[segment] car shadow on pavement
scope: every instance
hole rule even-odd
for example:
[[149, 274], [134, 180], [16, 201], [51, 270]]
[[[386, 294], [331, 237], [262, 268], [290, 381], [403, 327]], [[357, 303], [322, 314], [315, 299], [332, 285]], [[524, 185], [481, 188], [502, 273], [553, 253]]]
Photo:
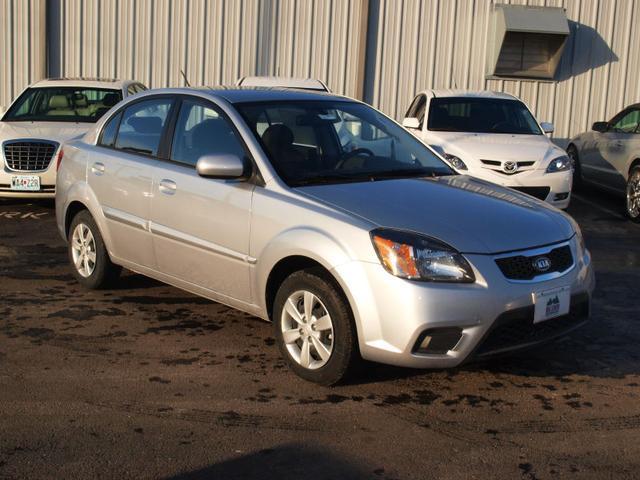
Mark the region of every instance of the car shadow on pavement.
[[369, 471], [326, 449], [294, 444], [286, 444], [244, 455], [200, 469], [175, 475], [165, 480], [203, 480], [207, 479], [244, 480], [258, 479], [262, 480], [275, 479], [281, 480], [302, 478], [307, 479], [325, 478], [354, 479], [369, 478], [373, 476], [382, 479], [392, 479], [384, 473], [384, 469], [375, 466]]

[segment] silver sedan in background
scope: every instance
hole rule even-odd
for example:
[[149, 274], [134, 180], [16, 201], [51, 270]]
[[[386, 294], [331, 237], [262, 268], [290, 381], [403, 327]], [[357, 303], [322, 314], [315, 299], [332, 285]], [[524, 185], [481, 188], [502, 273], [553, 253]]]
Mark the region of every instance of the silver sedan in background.
[[[388, 117], [361, 102], [330, 94], [288, 90], [227, 88], [154, 90], [121, 102], [82, 139], [65, 145], [58, 175], [56, 209], [59, 232], [68, 243], [69, 259], [76, 279], [87, 288], [99, 288], [115, 281], [122, 266], [273, 322], [277, 345], [291, 369], [305, 379], [326, 385], [341, 381], [361, 358], [409, 367], [453, 367], [467, 360], [530, 346], [569, 332], [588, 320], [594, 278], [590, 257], [578, 226], [568, 215], [532, 197], [484, 181], [456, 174], [435, 152]], [[339, 130], [350, 129], [346, 144]]]
[[629, 106], [615, 116], [608, 122], [594, 122], [591, 131], [580, 134], [571, 140], [567, 149], [568, 155], [574, 160], [574, 185], [580, 185], [586, 183], [616, 193], [625, 195], [627, 216], [635, 222], [640, 222], [640, 103]]

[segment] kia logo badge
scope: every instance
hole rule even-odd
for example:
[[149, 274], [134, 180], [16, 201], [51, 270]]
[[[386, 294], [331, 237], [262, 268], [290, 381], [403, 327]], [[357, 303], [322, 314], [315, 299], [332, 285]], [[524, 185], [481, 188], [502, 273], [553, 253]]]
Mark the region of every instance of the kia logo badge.
[[532, 263], [535, 270], [539, 272], [545, 272], [549, 270], [551, 266], [551, 262], [549, 258], [545, 257], [537, 257]]
[[518, 168], [518, 164], [516, 162], [510, 161], [506, 161], [503, 165], [503, 170], [505, 173], [509, 173], [511, 174], [516, 172]]

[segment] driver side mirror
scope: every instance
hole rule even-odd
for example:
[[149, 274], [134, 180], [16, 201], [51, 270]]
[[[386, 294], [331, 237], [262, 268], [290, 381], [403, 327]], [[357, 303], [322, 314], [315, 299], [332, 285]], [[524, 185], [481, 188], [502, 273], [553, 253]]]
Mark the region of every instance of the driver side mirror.
[[549, 122], [541, 122], [541, 127], [544, 133], [547, 134], [553, 133], [555, 128], [554, 129], [554, 124]]
[[221, 179], [244, 179], [249, 176], [245, 173], [249, 170], [246, 160], [236, 155], [230, 154], [212, 154], [206, 155], [199, 158], [196, 165], [196, 170], [199, 175], [203, 177]]
[[412, 117], [405, 117], [402, 123], [403, 127], [411, 129], [419, 129], [420, 127], [420, 122], [418, 118]]
[[598, 121], [600, 122], [595, 122], [592, 126], [592, 130], [597, 132], [604, 133], [609, 130], [609, 124], [608, 122]]

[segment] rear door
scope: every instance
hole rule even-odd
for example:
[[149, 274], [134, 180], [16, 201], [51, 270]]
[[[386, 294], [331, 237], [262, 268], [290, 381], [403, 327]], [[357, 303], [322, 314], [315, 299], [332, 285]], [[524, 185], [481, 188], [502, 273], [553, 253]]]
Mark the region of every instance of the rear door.
[[196, 171], [196, 162], [202, 156], [208, 154], [232, 154], [243, 157], [248, 155], [239, 134], [224, 113], [211, 102], [194, 97], [183, 97], [177, 108], [173, 133], [167, 161], [160, 162], [154, 170], [151, 206], [151, 228], [158, 271], [182, 281], [240, 301], [250, 302], [250, 277], [249, 243], [251, 204], [254, 184], [246, 181], [213, 179], [200, 177]]
[[123, 260], [151, 268], [155, 266], [151, 236], [148, 226], [151, 205], [152, 185], [152, 175], [172, 104], [174, 99], [166, 97], [152, 97], [130, 104], [115, 114], [106, 124], [89, 162], [88, 181], [96, 195], [105, 216], [111, 240], [112, 255]]

